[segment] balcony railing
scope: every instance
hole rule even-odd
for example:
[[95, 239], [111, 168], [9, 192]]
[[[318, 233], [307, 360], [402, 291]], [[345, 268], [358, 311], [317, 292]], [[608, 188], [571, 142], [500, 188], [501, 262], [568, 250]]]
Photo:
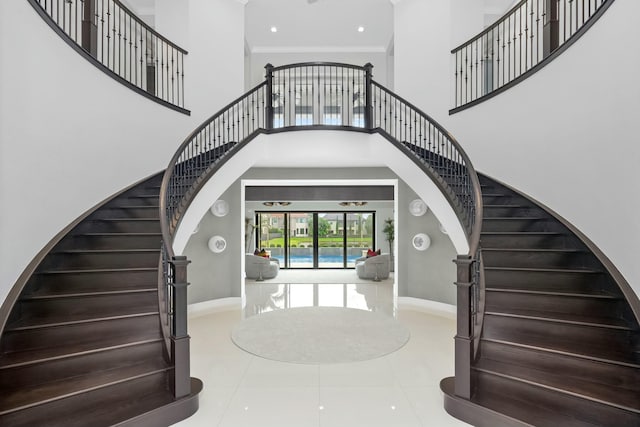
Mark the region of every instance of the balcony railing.
[[454, 108], [449, 112], [454, 113], [491, 97], [524, 79], [543, 66], [582, 35], [603, 13], [614, 0], [522, 0], [495, 23], [473, 38], [452, 50], [453, 55], [455, 84], [454, 93]]
[[46, 21], [70, 44], [111, 76], [142, 94], [173, 109], [188, 113], [184, 108], [184, 57], [187, 51], [168, 40], [151, 28], [117, 0], [28, 0]]

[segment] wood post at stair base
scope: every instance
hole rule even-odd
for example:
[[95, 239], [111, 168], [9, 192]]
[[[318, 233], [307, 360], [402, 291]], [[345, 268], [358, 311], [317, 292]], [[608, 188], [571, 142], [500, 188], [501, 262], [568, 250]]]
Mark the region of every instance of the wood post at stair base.
[[171, 343], [171, 356], [174, 366], [174, 371], [173, 380], [171, 385], [176, 399], [189, 395], [191, 391], [190, 368], [190, 351], [189, 344], [190, 338], [187, 332], [187, 287], [189, 284], [187, 281], [187, 267], [190, 262], [185, 256], [175, 256], [171, 261], [173, 272], [173, 282], [169, 285], [173, 287], [172, 298], [173, 298], [172, 305], [173, 309]]
[[471, 371], [471, 366], [473, 350], [473, 337], [471, 295], [471, 288], [473, 284], [473, 276], [472, 271], [475, 260], [470, 255], [459, 255], [454, 261], [457, 266], [457, 281], [454, 283], [457, 287], [457, 332], [455, 338], [455, 394], [460, 397], [470, 399], [472, 394]]
[[174, 368], [173, 383], [171, 384], [174, 396], [177, 399], [187, 396], [191, 393], [190, 364], [190, 336], [187, 336], [179, 338], [171, 337], [171, 356], [174, 363]]

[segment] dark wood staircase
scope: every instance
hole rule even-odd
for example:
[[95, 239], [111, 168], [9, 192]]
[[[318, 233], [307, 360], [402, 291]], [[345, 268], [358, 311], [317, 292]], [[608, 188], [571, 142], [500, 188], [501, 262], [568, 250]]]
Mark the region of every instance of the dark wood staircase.
[[[452, 379], [445, 379], [442, 384], [447, 408], [454, 415], [480, 426], [591, 426], [640, 427], [640, 330], [632, 311], [621, 291], [603, 265], [576, 235], [550, 214], [527, 198], [487, 177], [480, 176], [483, 187], [484, 217], [481, 240], [485, 278], [485, 312], [478, 357], [472, 365], [472, 383], [475, 387], [470, 403], [452, 396]], [[473, 416], [460, 414], [462, 405], [472, 409]]]
[[[0, 426], [71, 426], [160, 425], [157, 420], [150, 422], [135, 418], [171, 404], [174, 400], [170, 385], [173, 368], [169, 358], [166, 339], [163, 330], [158, 288], [161, 239], [158, 201], [162, 175], [156, 175], [105, 203], [79, 223], [48, 252], [26, 284], [12, 310], [2, 334], [0, 360]], [[180, 420], [168, 418], [167, 423]]]

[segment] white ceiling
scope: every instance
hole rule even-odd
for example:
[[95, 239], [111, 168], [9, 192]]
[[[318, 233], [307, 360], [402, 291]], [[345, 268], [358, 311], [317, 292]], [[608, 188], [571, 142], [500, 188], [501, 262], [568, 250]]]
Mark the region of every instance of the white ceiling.
[[[246, 6], [245, 21], [245, 35], [248, 46], [253, 52], [322, 51], [369, 51], [384, 52], [391, 44], [393, 33], [393, 7], [390, 0], [310, 0], [249, 0]], [[274, 25], [278, 30], [275, 34], [269, 29]], [[357, 31], [358, 26], [363, 26], [365, 30], [361, 33]]]

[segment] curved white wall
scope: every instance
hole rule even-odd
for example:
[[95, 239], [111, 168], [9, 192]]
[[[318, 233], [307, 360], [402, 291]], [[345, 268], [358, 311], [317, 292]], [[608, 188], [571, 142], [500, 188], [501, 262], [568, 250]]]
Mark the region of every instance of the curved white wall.
[[[629, 18], [640, 14], [640, 2], [617, 0], [585, 35], [555, 60], [530, 78], [488, 101], [449, 117], [445, 113], [451, 106], [443, 102], [442, 85], [451, 81], [454, 71], [419, 63], [417, 59], [406, 56], [407, 52], [425, 51], [425, 42], [412, 40], [428, 40], [425, 60], [439, 64], [448, 63], [450, 55], [436, 45], [437, 36], [456, 17], [445, 6], [446, 0], [402, 0], [396, 6], [396, 23], [400, 18], [406, 26], [396, 29], [396, 86], [400, 95], [428, 107], [427, 112], [434, 115], [461, 143], [478, 169], [527, 193], [568, 219], [600, 247], [624, 275], [636, 292], [640, 295], [640, 264], [636, 260], [637, 245], [640, 240], [640, 222], [636, 216], [640, 209], [638, 166], [640, 159], [638, 120], [640, 116], [640, 86], [637, 79], [640, 66], [640, 50], [632, 46], [631, 40], [640, 40], [640, 28]], [[433, 27], [419, 26], [416, 15], [429, 5], [437, 6], [429, 10], [441, 13], [439, 24]], [[422, 72], [421, 79], [416, 79], [416, 65]], [[425, 105], [420, 98], [429, 100]]]
[[[243, 92], [242, 68], [243, 6], [234, 0], [216, 0], [232, 4], [218, 13], [217, 17], [239, 25], [226, 33], [225, 38], [238, 53], [225, 55], [226, 67], [216, 67], [215, 79], [211, 78], [211, 69], [187, 70], [187, 108], [198, 107], [190, 117], [164, 107], [132, 91], [98, 70], [69, 46], [48, 26], [27, 1], [0, 1], [0, 207], [0, 302], [28, 263], [51, 238], [83, 212], [110, 195], [146, 176], [164, 169], [178, 145], [201, 120]], [[184, 46], [214, 57], [221, 52], [210, 46], [211, 37], [201, 39], [200, 31]], [[191, 0], [191, 10], [195, 13], [209, 6], [206, 0]], [[198, 91], [195, 79], [204, 79], [206, 90]], [[191, 65], [207, 63], [208, 59], [202, 57]], [[200, 20], [200, 27], [207, 27], [206, 21]]]
[[413, 189], [419, 197], [427, 203], [434, 214], [447, 230], [450, 238], [457, 252], [461, 254], [467, 253], [469, 248], [464, 232], [453, 210], [435, 184], [404, 154], [378, 134], [370, 134], [340, 131], [297, 131], [258, 136], [227, 161], [215, 175], [215, 179], [209, 180], [197, 195], [185, 214], [174, 238], [174, 252], [181, 254], [199, 221], [215, 201], [243, 174], [251, 167], [297, 167], [304, 168], [323, 167], [360, 167], [387, 166]]

